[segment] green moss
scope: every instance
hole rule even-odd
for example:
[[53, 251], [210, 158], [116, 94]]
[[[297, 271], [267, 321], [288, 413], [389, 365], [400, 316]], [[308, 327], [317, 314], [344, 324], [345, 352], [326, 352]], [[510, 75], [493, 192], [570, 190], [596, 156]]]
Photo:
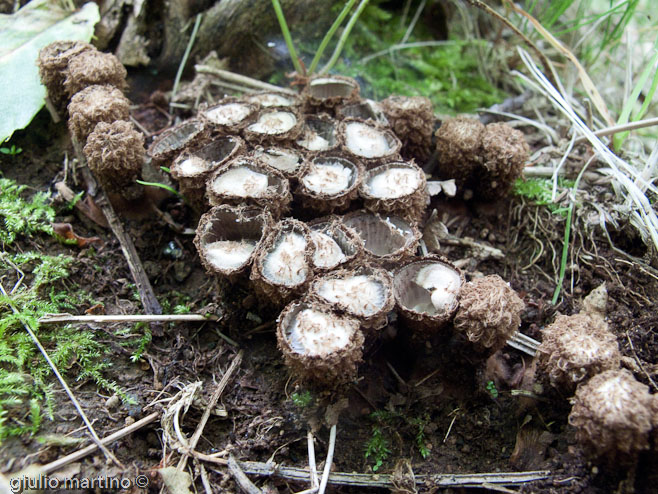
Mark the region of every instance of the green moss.
[[0, 274], [4, 293], [0, 293], [0, 442], [10, 436], [36, 433], [42, 422], [43, 415], [52, 420], [54, 404], [53, 392], [57, 384], [53, 381], [50, 368], [26, 331], [24, 325], [28, 325], [37, 335], [55, 365], [64, 376], [74, 376], [78, 381], [91, 380], [99, 387], [114, 393], [124, 394], [117, 384], [107, 379], [104, 374], [111, 365], [107, 348], [98, 342], [93, 332], [69, 325], [40, 327], [39, 320], [44, 314], [71, 311], [90, 301], [89, 295], [66, 284], [74, 258], [63, 255], [52, 256], [34, 252], [13, 253], [7, 251], [18, 237], [45, 233], [53, 236], [51, 224], [56, 214], [48, 202], [48, 194], [36, 193], [29, 199], [25, 198], [26, 187], [0, 177], [0, 236], [4, 249], [0, 256]]
[[[409, 20], [402, 27], [400, 14], [385, 10], [379, 6], [382, 2], [371, 1], [356, 24], [344, 48], [342, 56], [333, 72], [357, 78], [361, 84], [363, 95], [380, 101], [392, 94], [426, 96], [432, 101], [436, 112], [449, 113], [471, 112], [478, 108], [490, 106], [503, 100], [506, 95], [480, 74], [477, 50], [479, 45], [485, 45], [485, 41], [465, 41], [453, 39], [430, 46], [415, 46], [401, 49], [397, 46], [404, 36]], [[405, 44], [410, 44], [432, 40], [432, 35], [420, 21]], [[319, 40], [298, 43], [306, 58], [310, 59], [317, 48]], [[342, 8], [343, 3], [339, 2], [335, 10]], [[369, 57], [380, 52], [385, 52], [373, 58]]]

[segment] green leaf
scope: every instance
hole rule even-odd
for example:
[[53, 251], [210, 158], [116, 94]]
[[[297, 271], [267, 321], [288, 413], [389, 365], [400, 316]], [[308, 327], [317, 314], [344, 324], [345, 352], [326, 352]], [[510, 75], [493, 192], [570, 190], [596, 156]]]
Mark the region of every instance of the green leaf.
[[71, 12], [63, 9], [53, 0], [33, 0], [12, 15], [0, 14], [0, 106], [3, 116], [0, 120], [0, 143], [10, 138], [14, 131], [26, 127], [45, 103], [45, 88], [41, 85], [36, 64], [39, 50], [52, 42], [60, 40], [76, 40], [89, 41], [92, 37], [95, 25], [100, 19], [98, 5], [92, 2], [85, 4], [80, 10]]

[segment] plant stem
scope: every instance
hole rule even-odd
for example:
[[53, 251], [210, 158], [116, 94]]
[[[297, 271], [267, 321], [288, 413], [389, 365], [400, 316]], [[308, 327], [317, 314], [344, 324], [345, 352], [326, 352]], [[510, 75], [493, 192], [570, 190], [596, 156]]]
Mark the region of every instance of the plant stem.
[[195, 40], [200, 24], [202, 18], [202, 14], [197, 14], [195, 22], [190, 39], [187, 45], [177, 72], [175, 78], [171, 96], [170, 100], [173, 101], [178, 89], [179, 84], [188, 58]]
[[574, 196], [578, 189], [579, 183], [589, 165], [597, 155], [594, 155], [583, 167], [579, 173], [572, 189], [571, 203], [567, 215], [561, 260], [558, 284], [557, 285], [551, 302], [554, 306], [556, 304], [562, 287], [566, 271], [566, 267], [568, 256], [573, 213], [575, 208]]
[[296, 71], [299, 75], [305, 75], [305, 71], [300, 62], [291, 37], [279, 0], [272, 0], [272, 4], [277, 18], [293, 64]]
[[354, 25], [370, 0], [362, 0], [354, 14], [353, 14], [345, 28], [331, 57], [327, 64], [320, 70], [319, 74], [325, 74], [334, 66], [338, 59]]
[[329, 42], [333, 37], [336, 31], [357, 0], [349, 0], [344, 7], [341, 12], [325, 35], [316, 52], [308, 70], [308, 75], [311, 76], [316, 69], [321, 57], [325, 50]]

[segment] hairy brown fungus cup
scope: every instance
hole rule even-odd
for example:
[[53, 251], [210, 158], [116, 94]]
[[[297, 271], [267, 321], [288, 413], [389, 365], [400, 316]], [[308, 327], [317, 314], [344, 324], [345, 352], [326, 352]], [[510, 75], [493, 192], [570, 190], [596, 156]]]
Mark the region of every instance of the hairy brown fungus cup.
[[420, 220], [424, 213], [429, 202], [429, 196], [427, 191], [425, 174], [419, 167], [412, 162], [391, 162], [366, 171], [358, 193], [364, 200], [364, 206], [369, 210], [380, 213], [396, 214], [414, 221]]
[[288, 305], [279, 316], [277, 328], [277, 337], [278, 345], [284, 356], [285, 362], [295, 376], [305, 380], [313, 381], [332, 387], [353, 381], [357, 375], [358, 366], [362, 359], [364, 336], [360, 330], [358, 320], [338, 313], [321, 304], [307, 301], [296, 301]]
[[244, 131], [244, 136], [248, 141], [257, 143], [277, 141], [288, 141], [294, 139], [300, 134], [302, 127], [301, 117], [297, 111], [290, 108], [269, 108], [260, 112], [255, 121], [247, 126]]
[[208, 127], [213, 129], [217, 132], [227, 134], [237, 134], [255, 118], [257, 112], [258, 106], [254, 104], [244, 102], [234, 98], [225, 98], [217, 103], [200, 111], [201, 118]]
[[233, 281], [250, 266], [256, 251], [272, 222], [271, 216], [258, 208], [252, 207], [215, 206], [201, 217], [194, 241], [203, 265], [208, 272], [220, 275]]
[[317, 76], [311, 79], [304, 89], [302, 95], [310, 106], [318, 106], [326, 108], [332, 108], [339, 104], [358, 100], [359, 94], [359, 86], [356, 80], [348, 77], [333, 75], [327, 76]]
[[454, 327], [457, 332], [465, 336], [472, 345], [475, 353], [483, 357], [491, 355], [504, 347], [507, 341], [519, 328], [521, 321], [521, 313], [524, 307], [524, 303], [513, 289], [501, 278], [496, 274], [475, 279], [463, 285], [460, 292], [459, 306], [454, 321]]
[[460, 292], [464, 283], [464, 278], [462, 273], [458, 268], [436, 256], [429, 256], [412, 261], [396, 270], [393, 281], [393, 291], [398, 311], [405, 319], [413, 324], [414, 328], [419, 334], [435, 332], [445, 326], [452, 318], [458, 307]]
[[431, 147], [432, 143], [432, 135], [434, 131], [434, 115], [431, 101], [427, 98], [418, 96], [413, 97], [397, 96], [390, 96], [380, 103], [392, 129], [402, 142], [401, 155], [407, 159], [416, 158], [424, 161], [429, 158], [432, 153]]
[[287, 210], [292, 199], [289, 182], [282, 174], [252, 159], [244, 157], [239, 157], [230, 161], [216, 170], [207, 181], [206, 188], [208, 198], [211, 205], [232, 204], [236, 205], [245, 204], [257, 205], [268, 210], [277, 219], [283, 212]]
[[506, 195], [512, 186], [515, 180], [521, 176], [525, 164], [529, 158], [529, 147], [522, 132], [511, 127], [505, 123], [492, 123], [487, 125], [482, 135], [482, 156], [483, 162], [475, 184], [475, 192], [478, 198], [487, 199], [493, 199], [500, 198]]
[[402, 218], [395, 216], [381, 215], [361, 210], [346, 214], [343, 218], [343, 223], [354, 230], [364, 242], [364, 252], [367, 259], [375, 264], [391, 265], [413, 256], [420, 238], [420, 233], [415, 226]]
[[65, 111], [69, 97], [64, 85], [69, 60], [75, 56], [85, 51], [93, 51], [97, 50], [91, 44], [79, 41], [70, 41], [56, 41], [46, 46], [40, 50], [37, 61], [41, 82], [46, 87], [48, 94], [50, 100], [58, 111]]
[[363, 241], [353, 230], [347, 227], [336, 217], [329, 217], [316, 220], [308, 224], [312, 240], [315, 248], [312, 262], [315, 270], [319, 272], [324, 272], [332, 270], [340, 266], [344, 266], [350, 263], [356, 259], [362, 254], [363, 248]]
[[148, 153], [155, 162], [160, 163], [164, 163], [171, 160], [184, 149], [194, 147], [202, 142], [205, 138], [204, 126], [203, 122], [195, 118], [182, 122], [166, 130], [156, 137], [148, 149]]
[[376, 165], [399, 158], [398, 153], [401, 146], [401, 142], [392, 131], [386, 128], [369, 121], [365, 122], [357, 119], [353, 119], [349, 118], [344, 120], [339, 127], [339, 137], [343, 150], [350, 155], [360, 159], [368, 168]]
[[387, 315], [393, 308], [395, 304], [392, 287], [393, 283], [391, 276], [384, 270], [365, 266], [353, 270], [345, 269], [337, 270], [317, 278], [313, 281], [309, 292], [311, 296], [359, 320], [363, 327], [380, 329], [387, 323]]
[[443, 121], [440, 127], [435, 133], [439, 177], [443, 179], [455, 179], [457, 185], [460, 190], [466, 187], [472, 187], [472, 180], [475, 169], [480, 166], [482, 160], [481, 153], [482, 137], [484, 133], [485, 127], [478, 119], [460, 116], [453, 118], [449, 118]]
[[255, 288], [275, 305], [289, 300], [294, 296], [303, 294], [313, 275], [312, 259], [314, 251], [314, 247], [308, 226], [296, 219], [284, 219], [275, 224], [259, 249], [251, 273], [250, 278], [254, 283]]
[[109, 53], [105, 53], [94, 50], [86, 50], [71, 58], [68, 63], [67, 73], [64, 85], [69, 96], [71, 97], [78, 92], [89, 86], [96, 85], [108, 85], [113, 86], [122, 91], [127, 88], [126, 78], [127, 72], [117, 57]]
[[649, 447], [648, 437], [653, 425], [653, 398], [647, 386], [635, 380], [631, 372], [625, 369], [606, 371], [593, 377], [588, 382], [578, 386], [572, 410], [569, 416], [569, 423], [576, 428], [576, 438], [596, 456], [614, 458], [621, 456], [630, 456]]
[[274, 146], [274, 147], [265, 147], [258, 146], [253, 151], [254, 158], [281, 172], [289, 179], [297, 178], [298, 174], [301, 170], [304, 159], [302, 153], [296, 150], [285, 147]]
[[552, 386], [570, 393], [574, 390], [577, 384], [601, 372], [619, 368], [621, 356], [615, 336], [609, 331], [606, 322], [600, 317], [581, 313], [572, 316], [558, 315], [555, 321], [542, 331], [543, 337], [537, 355], [539, 369], [548, 377]]
[[221, 136], [216, 138], [208, 144], [193, 152], [186, 152], [180, 155], [173, 163], [171, 167], [171, 175], [179, 183], [180, 191], [189, 203], [199, 208], [204, 208], [207, 202], [204, 198], [206, 187], [206, 182], [213, 171], [220, 167], [225, 163], [235, 158], [243, 152], [245, 148], [244, 141], [236, 136]]
[[260, 92], [248, 95], [245, 98], [247, 102], [259, 105], [261, 108], [282, 107], [295, 107], [299, 105], [300, 101], [298, 96], [273, 92]]
[[90, 168], [108, 190], [117, 193], [128, 200], [140, 198], [143, 193], [143, 187], [134, 181], [140, 176], [145, 157], [144, 138], [142, 133], [135, 130], [132, 123], [125, 121], [116, 121], [111, 123], [99, 122], [92, 133], [90, 134], [84, 147], [84, 153]]
[[320, 213], [326, 213], [346, 210], [353, 199], [357, 197], [363, 171], [361, 167], [357, 162], [338, 156], [324, 156], [315, 158], [306, 164], [300, 173], [298, 186], [295, 195], [301, 199], [302, 205]]
[[301, 134], [296, 140], [296, 144], [306, 151], [314, 153], [328, 152], [335, 149], [338, 144], [336, 132], [337, 132], [337, 124], [332, 118], [325, 114], [319, 114], [317, 115], [306, 115], [304, 119], [304, 126]]
[[130, 103], [120, 90], [112, 86], [106, 85], [94, 85], [86, 88], [74, 95], [68, 107], [70, 117], [68, 123], [69, 130], [81, 145], [85, 144], [87, 137], [94, 129], [99, 122], [104, 122], [108, 123], [128, 119], [130, 115]]

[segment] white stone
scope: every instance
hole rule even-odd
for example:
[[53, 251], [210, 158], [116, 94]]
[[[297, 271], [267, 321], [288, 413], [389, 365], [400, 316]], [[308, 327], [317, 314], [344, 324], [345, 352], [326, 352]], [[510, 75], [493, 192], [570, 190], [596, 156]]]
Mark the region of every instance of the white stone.
[[299, 312], [286, 330], [287, 339], [293, 351], [300, 354], [311, 356], [326, 356], [346, 347], [357, 328], [353, 321], [335, 315], [324, 313], [314, 309], [308, 308]]
[[348, 189], [352, 180], [353, 171], [350, 167], [344, 166], [338, 162], [320, 164], [316, 163], [311, 164], [310, 171], [301, 180], [307, 189], [313, 192], [331, 195], [336, 195]]

